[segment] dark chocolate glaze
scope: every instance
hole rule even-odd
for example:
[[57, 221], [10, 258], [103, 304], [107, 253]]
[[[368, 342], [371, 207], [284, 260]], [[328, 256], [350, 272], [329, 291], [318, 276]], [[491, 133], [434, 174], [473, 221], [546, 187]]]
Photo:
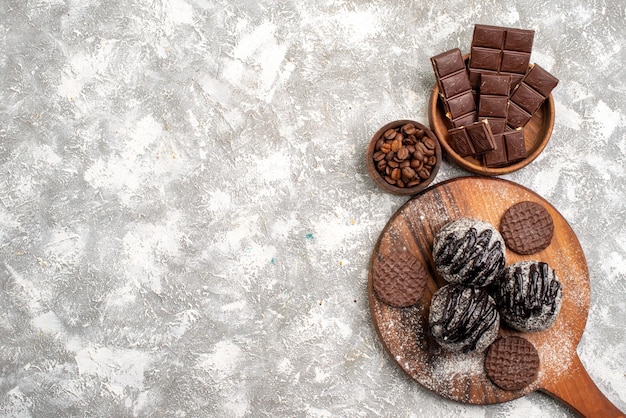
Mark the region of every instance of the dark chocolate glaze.
[[[444, 331], [439, 339], [445, 339], [445, 341], [454, 344], [466, 342], [462, 352], [468, 352], [475, 349], [481, 336], [500, 318], [494, 304], [489, 301], [489, 296], [487, 292], [483, 290], [453, 284], [447, 286], [446, 298], [441, 318], [437, 321], [431, 324], [431, 329], [435, 326], [441, 326]], [[458, 319], [456, 314], [460, 308], [460, 303], [462, 295], [465, 290], [470, 290], [472, 293]]]
[[[499, 271], [503, 269], [505, 264], [503, 247], [501, 241], [496, 241], [488, 248], [493, 232], [489, 228], [478, 234], [476, 229], [472, 227], [465, 234], [462, 238], [457, 239], [453, 233], [446, 236], [443, 244], [435, 256], [435, 263], [440, 266], [449, 267], [449, 273], [454, 275], [459, 273], [463, 268], [468, 268], [466, 275], [468, 279], [464, 284], [475, 286], [483, 286]], [[461, 248], [465, 248], [461, 254], [459, 252]]]
[[561, 287], [560, 281], [550, 279], [548, 264], [541, 262], [533, 263], [529, 268], [529, 276], [527, 286], [524, 286], [524, 274], [520, 266], [514, 269], [512, 288], [507, 291], [506, 286], [500, 286], [497, 295], [497, 301], [498, 305], [508, 310], [517, 316], [525, 319], [542, 314], [544, 307], [548, 307], [550, 316], [554, 313], [557, 307], [557, 297]]

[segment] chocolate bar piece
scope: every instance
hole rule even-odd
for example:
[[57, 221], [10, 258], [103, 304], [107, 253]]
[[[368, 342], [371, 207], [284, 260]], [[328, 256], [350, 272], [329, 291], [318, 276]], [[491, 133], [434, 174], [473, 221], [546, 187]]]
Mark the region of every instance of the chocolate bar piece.
[[494, 150], [486, 152], [483, 159], [484, 164], [489, 167], [498, 167], [507, 165], [526, 158], [527, 153], [522, 129], [518, 130], [508, 131], [502, 134], [494, 135], [494, 140], [496, 147]]
[[452, 123], [453, 127], [461, 126], [469, 121], [474, 122], [476, 119], [476, 103], [473, 95], [464, 61], [460, 51], [457, 47], [436, 56], [431, 57], [431, 61], [439, 89], [440, 96], [443, 102], [447, 117]]
[[463, 127], [449, 129], [449, 137], [448, 142], [455, 152], [464, 158], [466, 157], [475, 155], [475, 151], [470, 138], [467, 132]]
[[496, 148], [493, 135], [487, 119], [484, 120], [472, 123], [472, 124], [450, 129], [448, 132], [450, 140], [449, 145], [462, 157], [479, 155]]
[[512, 88], [516, 85], [527, 71], [530, 60], [530, 55], [534, 39], [534, 30], [510, 28], [477, 24], [474, 28], [469, 65], [469, 76], [472, 87], [478, 89], [480, 81], [480, 75], [487, 73], [508, 73], [512, 79]]
[[508, 98], [510, 89], [511, 77], [507, 74], [481, 74], [481, 80], [480, 87], [478, 116], [480, 120], [488, 118], [490, 126], [494, 135], [504, 133], [506, 126], [506, 122], [508, 110]]
[[513, 129], [521, 128], [531, 119], [532, 115], [536, 112], [558, 83], [558, 79], [537, 64], [533, 64], [528, 72], [511, 94], [509, 101], [507, 120], [508, 126]]
[[506, 154], [506, 149], [504, 141], [504, 134], [495, 134], [494, 137], [495, 149], [484, 153], [483, 158], [483, 162], [485, 166], [490, 167], [499, 167], [507, 165], [508, 162]]

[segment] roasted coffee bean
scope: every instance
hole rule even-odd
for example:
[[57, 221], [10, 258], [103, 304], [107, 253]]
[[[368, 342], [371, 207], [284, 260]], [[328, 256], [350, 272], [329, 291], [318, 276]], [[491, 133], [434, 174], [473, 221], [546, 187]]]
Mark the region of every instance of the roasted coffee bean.
[[422, 142], [421, 141], [418, 145], [418, 148], [422, 151], [425, 156], [430, 156], [434, 155], [435, 152], [434, 149], [430, 149], [426, 147], [426, 145]]
[[407, 178], [410, 179], [416, 178], [417, 174], [411, 167], [405, 167], [403, 168], [402, 169], [402, 175]]
[[415, 135], [418, 139], [422, 139], [424, 137], [425, 133], [424, 129], [420, 127], [416, 127], [416, 130]]
[[430, 138], [426, 136], [427, 137], [422, 138], [422, 141], [426, 147], [427, 148], [431, 150], [434, 150], [436, 146], [435, 142]]
[[415, 146], [413, 145], [409, 145], [406, 147], [409, 152], [409, 154], [411, 154], [412, 155], [415, 151]]
[[385, 168], [387, 165], [387, 161], [384, 159], [381, 160], [377, 162], [377, 166], [378, 170], [382, 172]]
[[406, 148], [408, 147], [403, 147], [399, 149], [397, 153], [397, 157], [401, 160], [405, 160], [409, 155], [409, 150]]
[[412, 180], [406, 184], [406, 187], [411, 187], [419, 185], [421, 183], [421, 179], [420, 178], [416, 178], [418, 179]]
[[391, 144], [386, 142], [381, 145], [380, 151], [386, 154], [390, 151], [391, 151]]
[[385, 176], [384, 178], [386, 182], [392, 185], [395, 185], [396, 182], [397, 181], [388, 176]]
[[395, 138], [397, 132], [396, 130], [391, 128], [386, 131], [385, 132], [383, 136], [385, 137], [383, 138], [390, 140]]
[[391, 173], [390, 177], [395, 180], [398, 180], [401, 176], [401, 170], [398, 168], [394, 168], [391, 172]]
[[398, 179], [396, 182], [396, 186], [399, 187], [403, 188], [405, 187], [405, 183], [401, 180], [403, 179]]
[[382, 151], [378, 151], [374, 153], [373, 156], [374, 161], [378, 162], [379, 161], [384, 160], [385, 156], [385, 152], [384, 154]]
[[424, 154], [422, 150], [421, 150], [418, 146], [413, 154], [413, 158], [422, 161], [424, 157]]
[[413, 159], [412, 161], [411, 159], [410, 167], [417, 170], [421, 169], [423, 165], [423, 161], [417, 159]]
[[434, 155], [429, 157], [428, 156], [427, 164], [431, 166], [433, 166], [435, 165], [437, 160], [435, 156]]
[[390, 161], [394, 158], [395, 154], [395, 152], [390, 150], [390, 151], [386, 153], [385, 159], [388, 161]]
[[395, 161], [395, 159], [391, 159], [393, 160], [388, 161], [387, 165], [392, 168], [396, 168], [399, 167], [399, 162]]
[[378, 151], [379, 151], [384, 143], [384, 138], [380, 137], [382, 138], [379, 138], [375, 145], [375, 150]]
[[401, 168], [401, 169], [406, 167], [410, 167], [411, 161], [409, 160], [404, 160], [399, 164], [399, 168]]
[[430, 170], [425, 167], [421, 167], [423, 168], [419, 170], [417, 174], [418, 174], [420, 178], [424, 179], [428, 179], [430, 176]]
[[397, 132], [395, 137], [394, 140], [396, 141], [400, 141], [400, 143], [404, 140], [405, 136], [400, 132]]
[[416, 129], [415, 125], [411, 123], [406, 123], [408, 124], [403, 125], [401, 129], [405, 134], [410, 135], [414, 135], [416, 131]]
[[391, 146], [391, 150], [394, 152], [398, 152], [402, 147], [402, 139], [398, 138], [397, 138], [392, 142]]

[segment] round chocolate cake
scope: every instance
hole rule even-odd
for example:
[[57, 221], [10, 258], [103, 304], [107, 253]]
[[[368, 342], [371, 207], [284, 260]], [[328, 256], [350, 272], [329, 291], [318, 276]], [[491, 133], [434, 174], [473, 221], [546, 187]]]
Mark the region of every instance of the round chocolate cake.
[[497, 285], [496, 302], [504, 322], [508, 325], [520, 331], [530, 332], [545, 330], [553, 324], [559, 312], [562, 301], [562, 286], [558, 280], [555, 272], [547, 263], [536, 261], [520, 261], [506, 267], [503, 275]]
[[483, 351], [497, 338], [499, 326], [499, 315], [494, 301], [485, 289], [468, 287], [461, 285], [451, 284], [442, 287], [432, 297], [429, 316], [429, 325], [431, 333], [439, 345], [451, 351], [469, 352], [474, 350]]
[[445, 225], [434, 237], [433, 250], [433, 257], [437, 271], [448, 283], [455, 283], [478, 287], [486, 286], [493, 282], [502, 272], [505, 265], [505, 245], [502, 237], [495, 227], [489, 223], [475, 219], [465, 218], [460, 218]]

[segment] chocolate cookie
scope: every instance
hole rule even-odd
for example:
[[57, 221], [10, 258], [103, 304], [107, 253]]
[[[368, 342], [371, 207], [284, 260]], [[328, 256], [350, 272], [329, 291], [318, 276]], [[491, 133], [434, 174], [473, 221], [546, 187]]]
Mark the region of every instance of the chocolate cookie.
[[522, 389], [534, 381], [537, 376], [540, 361], [538, 353], [536, 349], [532, 343], [526, 339], [518, 336], [507, 336], [497, 339], [489, 348], [485, 360], [485, 370], [488, 377], [494, 384], [505, 390], [518, 390]]
[[497, 337], [499, 326], [499, 315], [495, 303], [485, 289], [475, 288], [454, 284], [441, 287], [432, 297], [429, 315], [429, 327], [432, 335], [439, 345], [451, 351], [469, 352], [474, 350], [481, 351], [487, 348]]
[[528, 332], [545, 330], [553, 324], [560, 310], [562, 299], [562, 284], [558, 281], [555, 271], [544, 262], [524, 260], [505, 267], [504, 273], [496, 287], [496, 302], [503, 320], [506, 324], [518, 330]]
[[483, 221], [467, 218], [460, 218], [445, 225], [434, 237], [433, 250], [433, 256], [436, 268], [441, 277], [451, 283], [456, 283], [478, 287], [487, 286], [500, 275], [505, 265], [504, 242], [500, 234], [492, 224]]
[[380, 300], [389, 305], [402, 308], [414, 305], [422, 296], [427, 281], [428, 275], [423, 265], [417, 258], [406, 252], [394, 253], [384, 257], [375, 264], [373, 271], [373, 288]]
[[522, 201], [510, 207], [504, 214], [500, 222], [500, 231], [507, 246], [512, 250], [519, 254], [528, 255], [542, 250], [549, 246], [552, 239], [554, 231], [554, 225], [552, 217], [544, 207], [537, 203], [529, 201]]

